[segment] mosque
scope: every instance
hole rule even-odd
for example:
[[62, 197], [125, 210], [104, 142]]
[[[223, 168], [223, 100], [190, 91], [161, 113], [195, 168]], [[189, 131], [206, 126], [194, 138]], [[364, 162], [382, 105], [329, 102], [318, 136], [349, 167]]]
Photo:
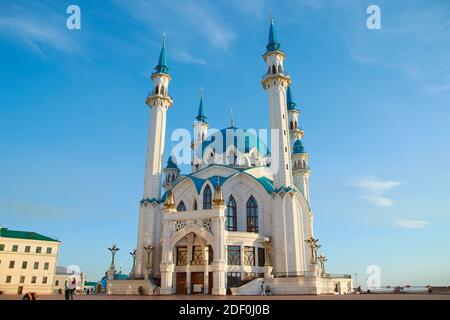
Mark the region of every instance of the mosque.
[[191, 173], [181, 173], [174, 156], [170, 156], [166, 164], [163, 163], [166, 134], [166, 112], [174, 103], [169, 94], [170, 75], [166, 57], [166, 44], [164, 40], [155, 72], [151, 76], [153, 88], [145, 101], [150, 110], [150, 117], [143, 198], [140, 202], [136, 260], [131, 280], [121, 282], [110, 277], [108, 293], [137, 293], [136, 287], [144, 288], [148, 295], [154, 293], [156, 288], [162, 294], [259, 295], [263, 287], [269, 289], [272, 294], [343, 294], [352, 291], [352, 280], [350, 275], [332, 275], [325, 270], [326, 257], [319, 252], [320, 245], [314, 234], [313, 225], [314, 215], [310, 205], [309, 184], [310, 173], [309, 156], [302, 143], [304, 132], [299, 125], [300, 112], [293, 98], [290, 85], [293, 79], [285, 72], [284, 62], [286, 55], [277, 39], [274, 24], [271, 18], [268, 41], [263, 57], [266, 67], [261, 81], [263, 89], [267, 92], [270, 121], [270, 146], [256, 131], [236, 128], [232, 120], [229, 127], [212, 133], [209, 127], [202, 96], [193, 129]]

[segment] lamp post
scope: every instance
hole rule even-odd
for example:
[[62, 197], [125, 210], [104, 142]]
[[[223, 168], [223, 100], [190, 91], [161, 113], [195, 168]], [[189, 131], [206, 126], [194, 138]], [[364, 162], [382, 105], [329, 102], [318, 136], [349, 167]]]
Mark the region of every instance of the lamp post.
[[114, 263], [115, 259], [115, 254], [121, 249], [119, 248], [118, 248], [116, 244], [114, 244], [109, 248], [107, 249], [110, 250], [110, 251], [112, 255], [112, 259], [110, 267], [110, 270], [115, 270], [115, 265]]
[[315, 239], [311, 237], [312, 238], [310, 238], [304, 241], [307, 243], [307, 244], [311, 249], [310, 264], [312, 265], [316, 265], [317, 263], [317, 250], [322, 246], [318, 244], [319, 239]]
[[133, 263], [130, 276], [133, 280], [135, 273], [136, 254], [137, 250], [135, 249], [131, 252], [128, 253], [132, 256], [133, 260]]
[[321, 270], [321, 275], [322, 277], [326, 276], [325, 266], [325, 262], [328, 260], [325, 255], [319, 255], [318, 259], [320, 264]]
[[146, 266], [147, 272], [145, 273], [145, 277], [147, 278], [151, 272], [151, 255], [153, 250], [153, 246], [150, 244], [146, 246], [144, 246], [144, 250], [146, 251], [147, 255], [147, 261]]

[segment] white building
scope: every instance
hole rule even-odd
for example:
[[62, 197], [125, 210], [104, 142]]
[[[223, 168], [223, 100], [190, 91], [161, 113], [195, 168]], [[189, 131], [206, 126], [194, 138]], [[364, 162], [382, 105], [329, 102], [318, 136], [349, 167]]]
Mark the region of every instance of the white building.
[[322, 268], [325, 258], [317, 253], [318, 246], [313, 229], [313, 214], [309, 201], [309, 157], [301, 142], [304, 133], [298, 126], [299, 111], [294, 103], [290, 87], [292, 81], [284, 66], [285, 55], [277, 41], [274, 26], [271, 21], [267, 49], [263, 56], [266, 71], [261, 82], [268, 95], [268, 113], [270, 117], [270, 152], [260, 135], [255, 130], [240, 130], [231, 123], [230, 127], [214, 133], [209, 130], [202, 96], [194, 127], [192, 170], [191, 174], [182, 174], [171, 156], [163, 169], [166, 115], [173, 102], [169, 94], [169, 84], [172, 79], [167, 66], [164, 41], [156, 70], [151, 76], [153, 87], [146, 101], [150, 109], [150, 122], [143, 198], [140, 203], [136, 266], [134, 274], [138, 280], [126, 283], [111, 282], [109, 293], [136, 293], [135, 286], [144, 286], [149, 294], [156, 283], [160, 286], [160, 294], [191, 293], [200, 292], [224, 296], [229, 288], [233, 294], [260, 294], [262, 281], [271, 288], [272, 294], [304, 294], [343, 293], [351, 290], [351, 276], [331, 276]]
[[4, 228], [0, 228], [0, 291], [4, 294], [24, 294], [27, 292], [35, 292], [39, 294], [51, 294], [53, 281], [60, 242], [59, 241], [34, 232], [11, 230]]

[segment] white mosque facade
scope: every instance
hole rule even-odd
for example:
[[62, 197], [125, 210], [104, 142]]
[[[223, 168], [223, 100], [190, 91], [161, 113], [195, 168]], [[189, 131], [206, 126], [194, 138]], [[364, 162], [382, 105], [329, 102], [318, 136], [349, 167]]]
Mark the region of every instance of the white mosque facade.
[[303, 132], [299, 126], [299, 110], [294, 102], [290, 86], [292, 80], [284, 68], [285, 54], [278, 43], [273, 23], [271, 21], [268, 42], [263, 58], [267, 68], [261, 82], [268, 96], [268, 109], [270, 117], [270, 150], [258, 134], [251, 130], [241, 130], [235, 127], [232, 120], [229, 127], [213, 134], [209, 130], [202, 97], [194, 124], [191, 173], [182, 174], [172, 156], [163, 164], [167, 112], [173, 102], [169, 94], [170, 75], [167, 63], [164, 42], [156, 70], [151, 76], [153, 87], [145, 102], [150, 107], [150, 120], [145, 175], [144, 197], [140, 202], [136, 262], [130, 281], [109, 280], [109, 293], [135, 293], [137, 285], [143, 287], [149, 295], [155, 292], [162, 294], [190, 294], [199, 293], [217, 295], [260, 295], [262, 284], [274, 294], [311, 294], [344, 293], [352, 291], [352, 278], [347, 275], [331, 275], [325, 269], [326, 258], [318, 250], [320, 246], [313, 230], [313, 214], [309, 200], [309, 156], [302, 144]]

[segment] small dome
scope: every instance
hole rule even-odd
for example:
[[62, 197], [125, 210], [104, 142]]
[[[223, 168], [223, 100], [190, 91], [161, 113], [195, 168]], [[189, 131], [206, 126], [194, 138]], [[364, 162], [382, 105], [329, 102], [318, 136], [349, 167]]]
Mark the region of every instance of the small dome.
[[302, 143], [300, 139], [299, 139], [295, 141], [293, 148], [293, 154], [300, 154], [305, 153], [305, 151]]
[[178, 168], [177, 164], [173, 161], [172, 156], [169, 156], [167, 163], [166, 168], [177, 169], [178, 169]]

